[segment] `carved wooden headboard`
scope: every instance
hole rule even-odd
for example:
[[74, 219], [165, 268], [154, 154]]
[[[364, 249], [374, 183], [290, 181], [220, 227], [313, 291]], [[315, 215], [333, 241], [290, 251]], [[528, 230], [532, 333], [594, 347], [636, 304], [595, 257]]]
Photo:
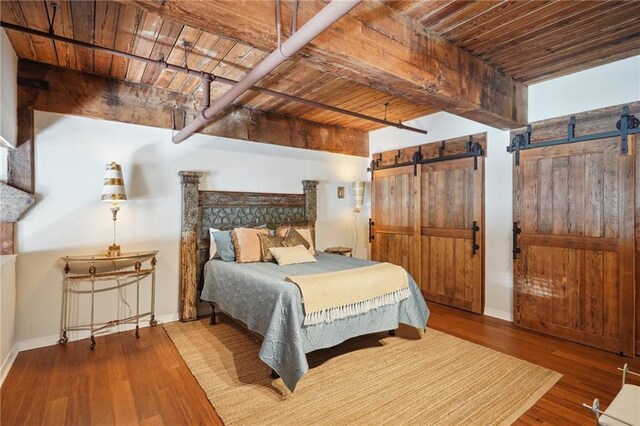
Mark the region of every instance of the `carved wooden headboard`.
[[180, 321], [188, 321], [197, 319], [197, 310], [199, 294], [203, 284], [203, 274], [204, 266], [209, 257], [209, 228], [228, 230], [238, 227], [253, 227], [264, 224], [271, 230], [282, 224], [308, 224], [315, 226], [317, 214], [317, 180], [302, 180], [303, 194], [288, 194], [216, 191], [200, 191], [198, 187], [202, 172], [180, 171], [182, 190], [181, 262], [180, 272], [181, 288], [181, 298]]

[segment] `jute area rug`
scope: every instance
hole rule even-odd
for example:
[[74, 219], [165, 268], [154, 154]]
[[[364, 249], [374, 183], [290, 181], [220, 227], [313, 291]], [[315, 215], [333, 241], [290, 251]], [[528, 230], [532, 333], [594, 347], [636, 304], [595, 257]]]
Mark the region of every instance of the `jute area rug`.
[[185, 323], [169, 323], [164, 327], [220, 417], [228, 425], [373, 425], [390, 424], [435, 425], [497, 425], [510, 424], [526, 411], [559, 380], [561, 374], [461, 339], [430, 329], [423, 333], [409, 328], [403, 329], [394, 337], [381, 333], [351, 339], [337, 347], [308, 354], [310, 370], [299, 383], [294, 393], [288, 392], [281, 379], [269, 379], [270, 368], [258, 358], [260, 340], [225, 316], [223, 321], [214, 326], [208, 325], [208, 320]]

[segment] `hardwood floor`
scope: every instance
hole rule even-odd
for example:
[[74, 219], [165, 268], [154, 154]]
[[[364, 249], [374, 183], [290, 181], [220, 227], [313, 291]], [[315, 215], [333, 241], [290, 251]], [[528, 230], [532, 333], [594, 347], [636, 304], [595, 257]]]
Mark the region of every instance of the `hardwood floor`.
[[88, 340], [71, 342], [64, 346], [53, 346], [23, 352], [19, 354], [0, 391], [0, 425], [61, 425], [65, 424], [88, 425], [184, 425], [223, 425], [200, 387], [162, 327], [141, 328], [141, 338], [136, 340], [132, 331], [98, 337], [96, 350], [90, 352]]
[[[141, 330], [141, 338], [137, 341], [130, 332], [98, 337], [96, 351], [89, 351], [87, 341], [72, 342], [64, 346], [53, 346], [20, 353], [0, 391], [0, 425], [40, 424], [51, 425], [71, 424], [166, 425], [196, 424], [215, 425], [222, 424], [206, 397], [161, 326]], [[593, 424], [593, 417], [589, 410], [580, 407], [582, 402], [590, 403], [597, 396], [605, 408], [620, 388], [621, 374], [616, 368], [628, 362], [634, 371], [640, 371], [640, 359], [624, 358], [614, 354], [515, 328], [510, 323], [489, 317], [485, 317], [430, 303], [431, 312], [430, 327], [560, 372], [565, 376], [516, 423], [521, 425], [558, 424]]]

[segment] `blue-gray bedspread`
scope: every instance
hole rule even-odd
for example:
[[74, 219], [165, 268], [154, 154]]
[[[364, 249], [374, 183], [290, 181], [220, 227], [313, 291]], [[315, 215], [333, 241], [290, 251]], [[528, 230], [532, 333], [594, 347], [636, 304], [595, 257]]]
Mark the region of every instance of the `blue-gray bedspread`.
[[430, 312], [413, 278], [409, 275], [409, 286], [411, 290], [411, 297], [395, 304], [384, 306], [363, 314], [327, 323], [303, 326], [304, 317], [301, 293], [295, 284], [285, 281], [285, 276], [322, 273], [371, 265], [377, 262], [318, 252], [317, 262], [283, 266], [261, 262], [242, 264], [214, 259], [206, 262], [201, 299], [212, 302], [225, 312], [246, 324], [249, 329], [265, 336], [258, 356], [280, 375], [287, 387], [292, 391], [309, 368], [305, 354], [314, 350], [331, 347], [353, 337], [397, 328], [400, 322], [421, 329], [425, 327]]

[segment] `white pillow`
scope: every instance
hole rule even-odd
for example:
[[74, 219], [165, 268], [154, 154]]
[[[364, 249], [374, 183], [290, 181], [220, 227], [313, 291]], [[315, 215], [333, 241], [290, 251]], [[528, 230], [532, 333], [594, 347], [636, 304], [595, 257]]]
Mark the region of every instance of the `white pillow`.
[[218, 253], [217, 246], [215, 240], [213, 236], [214, 232], [218, 232], [221, 230], [213, 228], [209, 228], [210, 240], [210, 259], [216, 258], [220, 258], [221, 257], [219, 251]]
[[316, 262], [315, 258], [302, 244], [294, 247], [275, 247], [269, 248], [269, 250], [280, 266], [293, 264], [311, 262]]

